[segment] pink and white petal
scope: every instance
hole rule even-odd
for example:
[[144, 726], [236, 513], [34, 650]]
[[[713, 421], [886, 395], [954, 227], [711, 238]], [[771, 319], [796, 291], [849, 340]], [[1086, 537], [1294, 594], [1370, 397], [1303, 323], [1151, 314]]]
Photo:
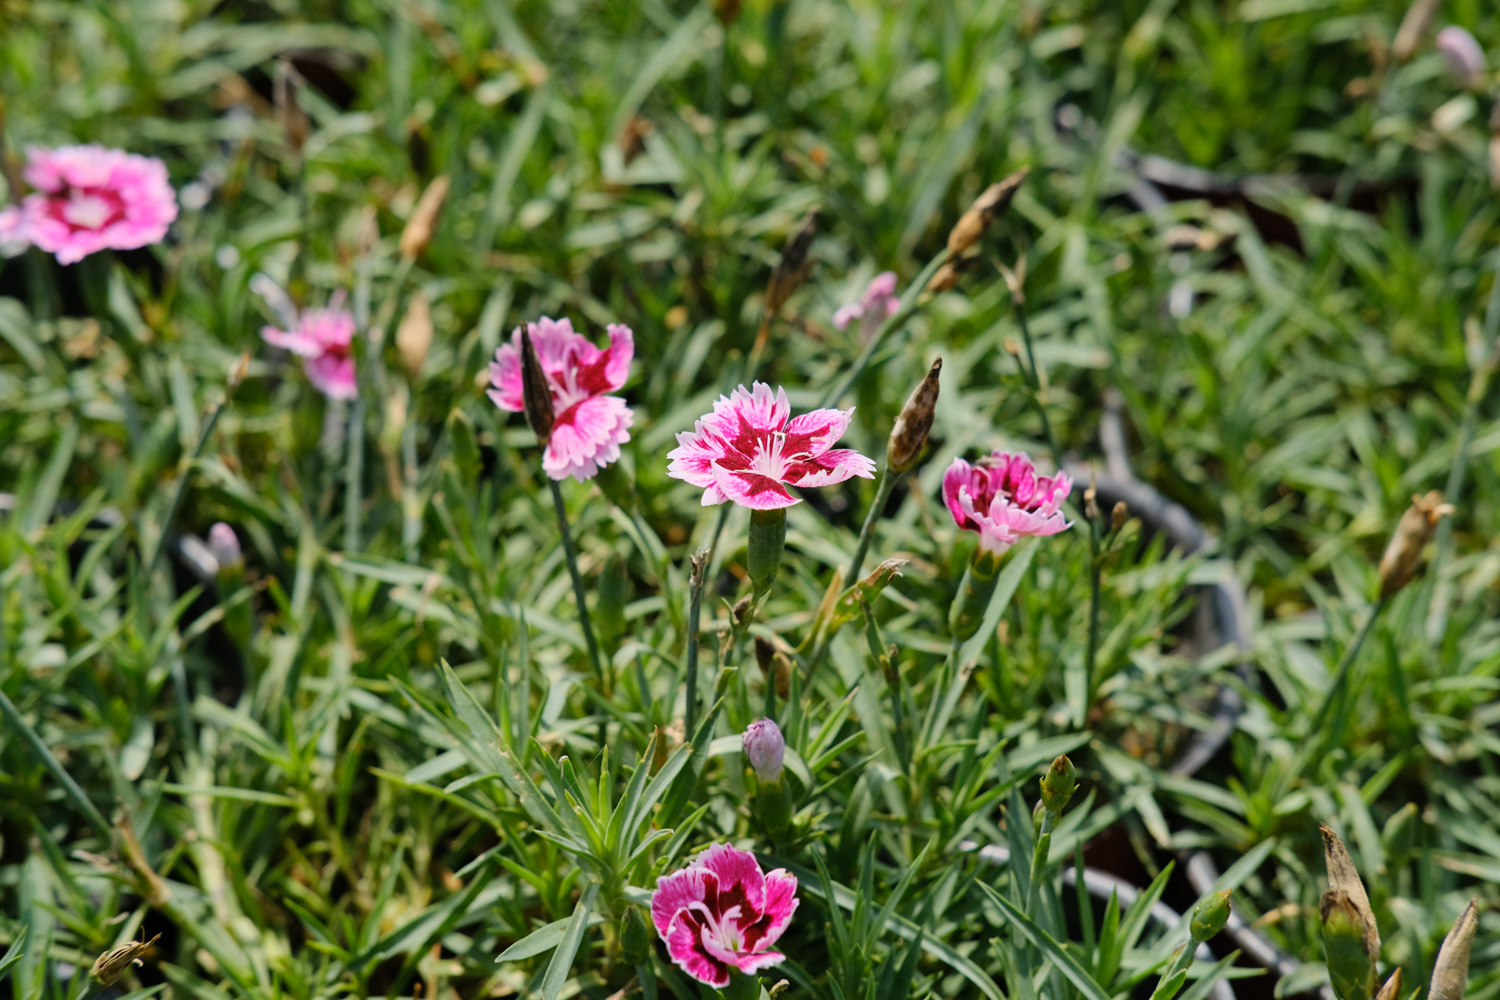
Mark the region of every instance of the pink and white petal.
[[776, 869], [766, 875], [765, 885], [766, 889], [763, 912], [760, 918], [748, 926], [741, 927], [745, 937], [745, 951], [753, 951], [763, 949], [775, 943], [787, 928], [800, 903], [796, 896], [798, 885], [796, 877], [781, 869]]
[[790, 507], [802, 501], [789, 494], [781, 483], [763, 474], [747, 471], [730, 471], [715, 463], [712, 468], [717, 489], [729, 500], [751, 509], [766, 510]]
[[942, 494], [944, 502], [959, 528], [969, 528], [966, 514], [960, 501], [960, 492], [966, 489], [971, 479], [972, 468], [968, 462], [961, 458], [956, 458], [944, 473], [942, 484]]
[[619, 446], [629, 440], [628, 428], [633, 424], [633, 413], [622, 398], [610, 396], [597, 396], [586, 399], [557, 415], [543, 460], [544, 470], [555, 480], [572, 476], [580, 481], [590, 479], [602, 468], [619, 457]]
[[489, 395], [501, 409], [513, 412], [522, 412], [524, 408], [524, 397], [519, 352], [512, 344], [503, 344], [496, 351], [495, 360], [490, 363], [490, 380], [493, 387]]
[[833, 315], [832, 322], [836, 329], [843, 330], [852, 322], [862, 316], [864, 311], [862, 303], [851, 303], [840, 307]]
[[610, 338], [605, 374], [609, 391], [615, 391], [622, 387], [628, 379], [630, 367], [634, 353], [633, 330], [624, 324], [611, 324], [606, 328]]
[[696, 903], [706, 903], [711, 893], [717, 893], [717, 877], [706, 869], [691, 866], [659, 878], [651, 899], [651, 910], [653, 922], [662, 940], [666, 939], [674, 917], [678, 912]]
[[737, 849], [729, 844], [721, 843], [713, 845], [698, 855], [694, 863], [710, 870], [717, 876], [719, 888], [715, 913], [726, 914], [732, 907], [739, 907], [739, 913], [749, 915], [752, 922], [763, 910], [765, 896], [765, 876], [753, 853]]
[[[569, 363], [569, 356], [577, 347], [580, 341], [587, 345], [587, 339], [575, 332], [568, 317], [556, 321], [543, 315], [537, 322], [527, 324], [527, 329], [542, 366], [550, 374], [560, 371]], [[513, 334], [512, 343], [519, 353], [521, 345], [520, 327]]]
[[854, 477], [873, 479], [875, 464], [873, 460], [852, 449], [835, 449], [826, 452], [807, 462], [790, 465], [785, 476], [787, 482], [800, 488], [811, 488], [839, 483]]
[[851, 422], [854, 409], [842, 410], [830, 408], [814, 410], [793, 418], [785, 427], [786, 441], [783, 453], [790, 455], [809, 454], [816, 457], [829, 450], [843, 435]]
[[715, 484], [706, 488], [701, 500], [701, 506], [712, 506], [721, 504], [727, 501], [728, 498], [720, 488]]
[[715, 483], [711, 465], [725, 456], [726, 449], [723, 443], [708, 430], [701, 420], [695, 423], [693, 432], [679, 432], [676, 436], [679, 446], [668, 453], [669, 464], [668, 475], [707, 489]]
[[0, 210], [0, 256], [14, 256], [22, 252], [31, 242], [27, 232], [25, 216], [20, 206], [13, 206]]
[[785, 955], [778, 952], [761, 952], [749, 954], [741, 953], [737, 956], [735, 963], [740, 971], [745, 974], [752, 974], [769, 967], [775, 966], [785, 960]]
[[758, 432], [783, 430], [790, 415], [790, 406], [784, 390], [779, 388], [773, 392], [770, 386], [756, 381], [750, 391], [740, 384], [728, 397], [722, 396], [715, 402], [713, 412], [703, 418], [704, 422], [732, 447], [747, 455], [753, 454], [755, 442], [764, 435]]
[[331, 399], [340, 400], [350, 400], [356, 397], [358, 392], [355, 365], [352, 358], [325, 355], [315, 358], [309, 358], [305, 363], [307, 374], [310, 382]]
[[302, 357], [316, 357], [322, 353], [322, 346], [315, 341], [299, 332], [284, 331], [267, 325], [262, 329], [261, 334], [264, 340], [274, 346], [282, 348]]
[[714, 987], [723, 987], [729, 983], [728, 965], [710, 956], [704, 947], [700, 922], [692, 918], [684, 911], [679, 911], [671, 921], [667, 932], [662, 934], [670, 956], [675, 963], [691, 976], [701, 982]]

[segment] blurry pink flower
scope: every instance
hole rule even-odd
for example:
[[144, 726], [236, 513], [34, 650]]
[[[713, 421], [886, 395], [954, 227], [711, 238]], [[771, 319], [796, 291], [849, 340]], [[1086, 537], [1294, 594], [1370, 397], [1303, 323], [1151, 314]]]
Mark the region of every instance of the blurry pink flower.
[[854, 320], [861, 319], [861, 333], [868, 337], [890, 316], [899, 309], [899, 300], [895, 293], [896, 275], [888, 270], [877, 275], [870, 282], [861, 301], [844, 305], [835, 312], [833, 322], [837, 329], [843, 330]]
[[783, 934], [799, 904], [796, 878], [781, 868], [764, 875], [754, 855], [723, 843], [706, 849], [685, 868], [659, 879], [651, 904], [652, 919], [673, 961], [692, 977], [710, 986], [723, 987], [729, 983], [731, 967], [749, 975], [785, 960], [784, 954], [767, 950]]
[[161, 241], [178, 213], [177, 203], [163, 161], [92, 145], [29, 150], [25, 178], [35, 190], [15, 206], [0, 211], [0, 245], [34, 245], [55, 255], [60, 264], [70, 264], [102, 249], [134, 249]]
[[1435, 40], [1435, 45], [1447, 62], [1451, 73], [1466, 87], [1477, 90], [1483, 86], [1487, 69], [1485, 53], [1473, 35], [1462, 27], [1448, 26], [1439, 31]]
[[356, 326], [353, 315], [342, 308], [343, 292], [336, 292], [326, 308], [314, 308], [298, 311], [284, 291], [265, 275], [257, 274], [251, 281], [251, 289], [262, 296], [282, 320], [285, 330], [267, 325], [261, 330], [262, 337], [269, 343], [303, 357], [306, 374], [313, 385], [332, 400], [351, 400], [358, 391], [352, 347]]
[[945, 502], [959, 528], [979, 532], [981, 550], [1001, 554], [1023, 536], [1044, 536], [1059, 533], [1070, 526], [1059, 508], [1071, 491], [1071, 479], [1062, 471], [1051, 477], [1038, 476], [1028, 455], [996, 451], [972, 465], [963, 459], [956, 459], [944, 474], [942, 491]]
[[818, 409], [791, 419], [786, 391], [757, 382], [751, 392], [741, 385], [728, 397], [721, 396], [710, 413], [696, 421], [693, 431], [677, 434], [679, 446], [669, 453], [669, 475], [705, 489], [701, 504], [708, 506], [731, 500], [747, 508], [764, 510], [788, 507], [801, 501], [787, 493], [786, 485], [807, 488], [840, 483], [854, 476], [873, 479], [874, 461], [851, 449], [831, 449], [848, 427], [854, 410]]
[[[605, 394], [620, 389], [627, 379], [634, 349], [632, 329], [622, 324], [609, 324], [610, 346], [602, 351], [573, 329], [569, 319], [554, 320], [546, 317], [526, 325], [551, 391], [555, 419], [543, 458], [543, 470], [555, 481], [571, 476], [584, 482], [621, 457], [621, 445], [629, 441], [634, 416], [623, 398]], [[501, 344], [490, 367], [492, 388], [487, 394], [503, 411], [524, 412], [521, 361], [521, 329], [516, 328], [511, 343]]]

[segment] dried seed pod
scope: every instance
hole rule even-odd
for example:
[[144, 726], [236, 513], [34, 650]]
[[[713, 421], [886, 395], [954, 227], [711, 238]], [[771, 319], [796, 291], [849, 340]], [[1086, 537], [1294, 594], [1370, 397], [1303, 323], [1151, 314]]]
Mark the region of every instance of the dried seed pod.
[[887, 462], [889, 471], [894, 474], [902, 474], [910, 470], [917, 460], [928, 438], [933, 421], [940, 390], [939, 377], [943, 360], [939, 357], [933, 363], [929, 371], [907, 399], [894, 424], [888, 441]]
[[439, 175], [428, 184], [407, 222], [400, 237], [400, 251], [403, 256], [412, 259], [418, 257], [431, 241], [435, 233], [437, 220], [450, 189], [450, 178], [446, 175]]
[[768, 319], [777, 316], [787, 300], [804, 282], [810, 270], [812, 262], [809, 252], [816, 233], [819, 210], [814, 208], [807, 214], [799, 227], [788, 239], [783, 249], [781, 257], [768, 282], [765, 294], [765, 313]]
[[971, 269], [980, 257], [979, 252], [971, 252], [964, 255], [952, 258], [939, 267], [928, 283], [925, 290], [930, 293], [935, 294], [952, 289], [961, 277]]
[[1463, 913], [1445, 938], [1437, 956], [1428, 994], [1429, 1000], [1461, 1000], [1465, 991], [1472, 944], [1477, 928], [1477, 899], [1471, 899]]
[[1423, 551], [1434, 535], [1439, 519], [1454, 512], [1453, 506], [1444, 502], [1442, 494], [1436, 490], [1423, 495], [1414, 495], [1412, 504], [1402, 516], [1380, 562], [1380, 597], [1386, 598], [1392, 597], [1407, 585], [1416, 575]]
[[427, 358], [433, 338], [433, 328], [429, 301], [425, 293], [419, 290], [414, 295], [397, 329], [395, 342], [402, 365], [409, 379], [416, 380]]
[[987, 188], [964, 213], [950, 232], [947, 243], [951, 255], [958, 256], [978, 242], [993, 223], [1008, 207], [1016, 192], [1029, 173], [1029, 168], [1023, 168]]
[[1397, 63], [1407, 63], [1416, 53], [1426, 36], [1442, 0], [1414, 0], [1402, 20], [1391, 47], [1391, 54]]
[[1121, 500], [1116, 503], [1112, 509], [1111, 514], [1111, 531], [1117, 533], [1124, 527], [1129, 515], [1127, 502]]
[[545, 448], [549, 441], [555, 418], [554, 410], [550, 387], [528, 331], [524, 327], [521, 331], [522, 351], [522, 372], [523, 406], [527, 422], [537, 436], [540, 446]]
[[140, 964], [140, 956], [148, 950], [159, 940], [161, 935], [157, 934], [147, 941], [140, 942], [132, 941], [124, 945], [101, 954], [90, 969], [90, 977], [101, 987], [109, 987], [116, 983], [131, 964]]
[[1397, 966], [1376, 995], [1375, 1000], [1400, 1000], [1401, 996], [1402, 974], [1402, 968]]
[[1322, 897], [1320, 908], [1325, 955], [1336, 994], [1340, 996], [1368, 996], [1373, 992], [1375, 971], [1380, 952], [1379, 933], [1366, 891], [1351, 857], [1342, 841], [1332, 829], [1323, 824], [1320, 828], [1324, 844], [1329, 889]]

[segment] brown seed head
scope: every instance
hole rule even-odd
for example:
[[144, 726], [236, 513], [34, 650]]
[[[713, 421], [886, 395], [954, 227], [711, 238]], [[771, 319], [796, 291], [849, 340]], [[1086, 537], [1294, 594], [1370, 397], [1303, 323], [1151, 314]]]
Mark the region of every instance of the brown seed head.
[[545, 448], [549, 441], [555, 417], [550, 387], [527, 329], [521, 328], [522, 351], [522, 369], [523, 407], [528, 424], [537, 436], [541, 447]]
[[400, 250], [403, 256], [412, 259], [418, 257], [431, 241], [435, 232], [436, 223], [450, 188], [450, 178], [446, 175], [439, 175], [428, 184], [407, 222], [400, 239]]
[[1362, 931], [1364, 952], [1373, 961], [1378, 959], [1380, 948], [1380, 938], [1368, 897], [1355, 865], [1343, 842], [1331, 828], [1323, 824], [1320, 828], [1324, 844], [1329, 891], [1322, 897], [1325, 923], [1330, 908], [1340, 908], [1347, 914], [1356, 914]]
[[810, 248], [816, 233], [819, 210], [815, 207], [807, 214], [798, 228], [788, 239], [783, 249], [782, 255], [768, 282], [765, 297], [765, 313], [768, 319], [776, 317], [785, 303], [806, 279], [811, 267]]
[[1402, 968], [1398, 965], [1376, 995], [1375, 1000], [1401, 1000]]
[[1416, 575], [1423, 551], [1434, 535], [1438, 523], [1442, 517], [1454, 512], [1453, 506], [1444, 502], [1442, 494], [1436, 490], [1423, 495], [1414, 495], [1412, 504], [1402, 516], [1380, 562], [1380, 596], [1388, 599], [1405, 587]]
[[1127, 503], [1123, 500], [1117, 502], [1112, 509], [1111, 514], [1111, 531], [1117, 533], [1124, 527], [1129, 515]]
[[1477, 899], [1471, 899], [1463, 913], [1445, 938], [1436, 960], [1428, 994], [1429, 1000], [1461, 1000], [1465, 991], [1472, 944], [1477, 928]]
[[397, 329], [395, 341], [402, 365], [408, 376], [413, 381], [417, 378], [429, 352], [433, 338], [433, 329], [429, 301], [425, 293], [419, 290], [414, 295]]
[[958, 256], [979, 241], [997, 218], [1007, 209], [1016, 192], [1029, 173], [1029, 168], [1023, 168], [989, 187], [973, 202], [950, 232], [947, 245], [951, 255]]
[[940, 389], [939, 378], [943, 360], [939, 357], [933, 363], [929, 371], [906, 401], [895, 422], [888, 443], [887, 462], [890, 473], [903, 474], [913, 467], [926, 443], [933, 422]]
[[141, 955], [151, 948], [160, 937], [159, 933], [147, 941], [139, 942], [133, 941], [100, 955], [90, 970], [90, 976], [100, 987], [108, 987], [114, 985], [132, 963], [139, 964]]

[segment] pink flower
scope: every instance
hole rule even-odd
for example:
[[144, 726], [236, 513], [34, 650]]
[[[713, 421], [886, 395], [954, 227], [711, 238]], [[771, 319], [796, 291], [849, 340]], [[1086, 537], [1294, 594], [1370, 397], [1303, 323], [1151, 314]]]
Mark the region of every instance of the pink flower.
[[745, 507], [762, 510], [782, 508], [801, 502], [787, 492], [786, 485], [807, 488], [840, 483], [854, 476], [873, 478], [874, 462], [853, 449], [831, 449], [847, 429], [855, 410], [819, 409], [791, 419], [786, 391], [757, 382], [751, 392], [741, 385], [728, 397], [721, 396], [711, 412], [698, 420], [692, 432], [677, 434], [679, 446], [669, 453], [669, 475], [705, 489], [702, 502], [706, 506], [731, 500]]
[[763, 718], [748, 725], [742, 736], [742, 750], [760, 780], [773, 783], [780, 780], [784, 767], [785, 742], [783, 734], [776, 722], [768, 718]]
[[694, 978], [710, 986], [723, 987], [729, 983], [731, 966], [748, 975], [784, 961], [784, 954], [767, 950], [783, 934], [798, 906], [796, 877], [779, 868], [765, 875], [753, 854], [719, 843], [708, 848], [683, 869], [659, 879], [651, 904], [653, 922], [673, 961]]
[[1059, 533], [1070, 526], [1059, 508], [1071, 491], [1071, 479], [1062, 471], [1051, 477], [1038, 476], [1028, 455], [996, 451], [972, 465], [963, 459], [956, 459], [946, 471], [943, 481], [943, 499], [959, 528], [980, 533], [982, 550], [1000, 555], [1023, 536], [1044, 536]]
[[93, 145], [81, 145], [52, 149], [32, 148], [24, 176], [35, 190], [17, 205], [0, 212], [0, 242], [10, 246], [33, 245], [55, 254], [59, 263], [70, 264], [103, 249], [135, 249], [161, 241], [179, 212], [163, 161]]
[[897, 279], [894, 272], [887, 271], [877, 275], [870, 282], [861, 301], [844, 305], [835, 312], [833, 322], [837, 329], [843, 330], [854, 320], [861, 319], [861, 332], [868, 337], [890, 316], [899, 309], [899, 300], [895, 293]]
[[282, 320], [285, 329], [267, 325], [260, 333], [267, 342], [304, 358], [308, 380], [329, 398], [337, 400], [353, 400], [358, 391], [352, 347], [356, 326], [353, 316], [342, 307], [343, 292], [336, 292], [326, 308], [314, 308], [298, 311], [285, 293], [262, 273], [251, 279], [251, 288], [263, 297]]
[[[621, 445], [629, 441], [634, 416], [623, 398], [606, 394], [619, 389], [627, 379], [634, 349], [632, 329], [621, 324], [609, 324], [610, 346], [602, 351], [573, 329], [569, 319], [553, 320], [545, 317], [526, 326], [550, 386], [555, 422], [543, 458], [543, 469], [554, 481], [570, 476], [584, 482], [621, 457]], [[524, 411], [520, 352], [522, 331], [517, 327], [511, 342], [500, 346], [490, 367], [492, 388], [487, 394], [503, 410], [520, 413]]]

